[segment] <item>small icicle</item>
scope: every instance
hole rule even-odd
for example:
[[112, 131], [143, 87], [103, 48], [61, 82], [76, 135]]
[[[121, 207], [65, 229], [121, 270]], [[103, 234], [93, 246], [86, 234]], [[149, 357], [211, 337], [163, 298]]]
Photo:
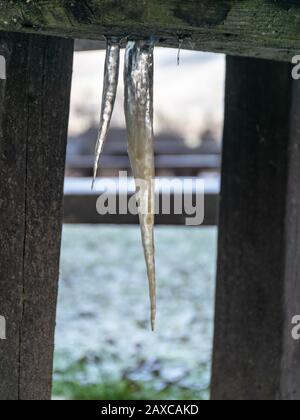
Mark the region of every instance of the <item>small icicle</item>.
[[196, 49], [196, 45], [195, 41], [193, 41], [191, 37], [188, 39], [189, 43], [190, 46], [192, 51], [194, 51]]
[[143, 41], [128, 42], [126, 50], [124, 79], [125, 85], [125, 110], [128, 138], [128, 147], [129, 155], [134, 176], [139, 194], [139, 214], [145, 257], [147, 268], [151, 306], [151, 324], [153, 332], [155, 328], [156, 312], [156, 290], [154, 236], [154, 206], [155, 194], [154, 183], [155, 179], [154, 158], [153, 119], [153, 56], [154, 42], [149, 40]]
[[110, 124], [116, 98], [119, 75], [120, 55], [120, 41], [115, 38], [107, 39], [107, 45], [105, 65], [104, 76], [104, 82], [101, 113], [100, 125], [95, 152], [94, 175], [93, 178], [92, 188], [93, 190], [96, 179], [98, 166], [101, 153], [106, 140]]
[[180, 66], [180, 59], [181, 51], [183, 43], [183, 38], [180, 37], [178, 40], [179, 44], [178, 46], [177, 61], [177, 65]]

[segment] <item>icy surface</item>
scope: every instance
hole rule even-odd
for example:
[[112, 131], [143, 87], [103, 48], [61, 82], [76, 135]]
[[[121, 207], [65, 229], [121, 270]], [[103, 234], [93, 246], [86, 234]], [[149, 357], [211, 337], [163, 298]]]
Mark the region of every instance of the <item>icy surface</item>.
[[153, 119], [153, 53], [154, 45], [152, 41], [136, 41], [127, 43], [124, 74], [125, 94], [125, 99], [124, 103], [128, 142], [128, 152], [134, 177], [136, 181], [137, 192], [139, 190], [139, 217], [145, 258], [147, 269], [151, 307], [151, 326], [153, 331], [155, 330], [156, 316], [156, 284], [155, 267], [154, 232], [155, 187], [154, 184], [155, 177]]
[[101, 111], [100, 124], [95, 153], [94, 175], [93, 184], [94, 184], [96, 178], [99, 161], [102, 150], [107, 137], [108, 132], [113, 112], [117, 91], [119, 74], [120, 50], [119, 41], [109, 39], [107, 42], [107, 47], [105, 64], [103, 88], [103, 93]]

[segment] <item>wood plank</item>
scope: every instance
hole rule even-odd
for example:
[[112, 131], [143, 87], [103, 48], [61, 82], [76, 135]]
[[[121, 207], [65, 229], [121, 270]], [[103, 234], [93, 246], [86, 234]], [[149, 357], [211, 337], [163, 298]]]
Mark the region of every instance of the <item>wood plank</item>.
[[101, 50], [106, 49], [106, 42], [104, 38], [100, 40], [76, 39], [75, 41], [75, 45], [74, 49], [76, 52], [85, 51], [90, 51]]
[[[113, 214], [99, 215], [96, 211], [96, 202], [98, 197], [91, 195], [84, 195], [70, 194], [65, 196], [64, 205], [64, 224], [84, 224], [107, 225], [139, 225], [139, 221], [138, 216], [130, 214]], [[161, 214], [161, 213], [155, 216], [155, 226], [186, 226], [186, 218], [191, 216], [184, 214], [176, 214], [174, 211], [174, 196], [171, 199], [171, 212], [167, 215]], [[208, 226], [217, 226], [217, 214], [218, 194], [207, 194], [205, 197], [205, 216], [203, 224], [199, 225], [199, 227]], [[131, 196], [128, 197], [130, 200]]]
[[300, 83], [292, 81], [290, 65], [262, 60], [228, 57], [227, 62], [226, 103], [219, 236], [219, 250], [212, 388], [212, 398], [216, 400], [274, 400], [281, 399], [300, 400], [300, 342], [293, 341], [291, 335], [291, 317], [300, 313], [299, 249], [300, 197], [299, 177], [300, 165], [299, 153], [300, 147], [300, 119], [298, 115], [300, 103]]
[[7, 81], [1, 81], [0, 114], [0, 239], [0, 312], [7, 320], [7, 341], [0, 341], [0, 400], [32, 400], [49, 399], [51, 394], [53, 350], [62, 213], [64, 168], [73, 52], [73, 41], [55, 38], [3, 33], [0, 36], [0, 54], [6, 56], [7, 66]]
[[[121, 214], [113, 214], [99, 215], [96, 211], [96, 204], [98, 196], [87, 194], [69, 194], [65, 196], [64, 203], [64, 223], [69, 224], [86, 224], [137, 225], [139, 224], [138, 217], [130, 214], [123, 215]], [[213, 193], [205, 194], [205, 216], [203, 224], [200, 226], [217, 226], [217, 220], [218, 194]], [[171, 211], [169, 215], [159, 214], [155, 216], [155, 221], [156, 226], [162, 225], [165, 226], [182, 226], [186, 225], [186, 218], [190, 217], [185, 214], [176, 214], [174, 210], [174, 197], [171, 197]], [[132, 196], [132, 195], [128, 196], [128, 201]]]
[[[75, 178], [67, 178], [65, 182], [64, 213], [64, 223], [69, 224], [105, 224], [134, 225], [139, 224], [138, 216], [127, 214], [112, 214], [98, 215], [96, 208], [97, 200], [101, 193], [106, 193], [107, 197], [114, 197], [117, 190], [117, 210], [119, 201], [129, 203], [135, 192], [130, 190], [126, 191], [117, 188], [111, 189], [111, 195], [105, 187], [99, 191], [91, 191], [90, 187], [92, 180], [87, 178], [78, 180]], [[218, 182], [211, 182], [210, 187], [206, 181], [204, 204], [204, 223], [200, 226], [215, 226], [217, 222], [218, 199], [219, 195], [218, 186]], [[170, 214], [163, 214], [160, 207], [160, 212], [155, 217], [155, 225], [186, 225], [186, 218], [190, 216], [184, 212], [181, 214], [176, 214], [175, 207], [175, 193], [171, 190], [170, 205]], [[156, 192], [156, 199], [162, 204], [162, 193]], [[192, 202], [196, 204], [196, 191], [192, 195]], [[102, 184], [99, 179], [98, 184]], [[116, 180], [116, 186], [118, 181]]]
[[135, 38], [154, 36], [158, 38], [162, 46], [178, 47], [179, 39], [183, 39], [182, 48], [219, 52], [236, 55], [257, 56], [279, 60], [291, 61], [292, 56], [299, 53], [300, 45], [300, 11], [299, 2], [295, 0], [189, 0], [122, 0], [118, 1], [108, 0], [73, 0], [63, 2], [59, 0], [45, 0], [21, 2], [17, 0], [0, 1], [1, 12], [0, 30], [25, 32], [97, 40], [103, 40], [103, 35], [111, 35]]

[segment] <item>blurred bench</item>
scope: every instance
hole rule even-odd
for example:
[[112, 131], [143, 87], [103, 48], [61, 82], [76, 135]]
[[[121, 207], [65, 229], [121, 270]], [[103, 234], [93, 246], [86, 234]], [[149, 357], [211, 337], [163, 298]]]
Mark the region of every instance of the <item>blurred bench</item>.
[[[175, 172], [179, 170], [186, 170], [186, 172], [201, 172], [209, 170], [219, 171], [221, 158], [220, 155], [215, 154], [205, 155], [178, 155], [160, 155], [155, 157], [155, 166], [157, 170], [169, 169]], [[122, 155], [102, 155], [100, 165], [101, 169], [130, 170], [130, 164], [128, 156]], [[69, 157], [67, 161], [69, 169], [87, 170], [92, 171], [94, 163], [94, 155], [74, 155]]]
[[[204, 172], [219, 172], [221, 160], [221, 148], [220, 143], [214, 138], [213, 134], [208, 131], [202, 134], [201, 141], [194, 147], [189, 147], [185, 142], [183, 138], [176, 134], [172, 133], [163, 133], [156, 136], [155, 141], [155, 164], [157, 175], [160, 176], [167, 174], [171, 176], [196, 176]], [[97, 137], [97, 127], [92, 127], [77, 137], [70, 137], [68, 142], [67, 163], [67, 175], [72, 176], [76, 175], [85, 176], [92, 176], [94, 161], [94, 150]], [[131, 172], [131, 168], [128, 156], [127, 148], [126, 133], [125, 129], [113, 128], [109, 132], [107, 141], [104, 146], [103, 153], [100, 160], [101, 175], [106, 176], [118, 176], [119, 171], [126, 171]]]

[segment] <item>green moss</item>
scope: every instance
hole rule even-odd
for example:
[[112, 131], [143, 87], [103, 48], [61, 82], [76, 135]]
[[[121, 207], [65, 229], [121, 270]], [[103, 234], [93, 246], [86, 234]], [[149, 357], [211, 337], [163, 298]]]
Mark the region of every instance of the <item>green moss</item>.
[[[71, 30], [80, 27], [88, 26], [95, 29], [97, 25], [102, 33], [104, 27], [135, 28], [160, 27], [162, 31], [167, 29], [199, 31], [205, 28], [222, 28], [258, 31], [258, 35], [262, 35], [262, 30], [268, 31], [268, 25], [274, 26], [280, 33], [284, 28], [287, 38], [294, 32], [295, 36], [300, 37], [300, 8], [295, 2], [278, 0], [247, 0], [243, 1], [229, 0], [198, 0], [186, 2], [179, 0], [121, 0], [117, 1], [109, 0], [77, 0], [67, 1], [52, 0], [50, 8], [49, 1], [43, 0], [30, 0], [26, 2], [14, 1], [6, 2], [0, 0], [0, 6], [3, 11], [0, 21], [0, 28], [19, 29], [45, 28], [55, 30], [59, 29]], [[251, 20], [251, 27], [248, 26]]]
[[0, 30], [8, 31], [25, 32], [76, 38], [98, 39], [105, 35], [141, 37], [155, 36], [161, 40], [163, 46], [178, 47], [178, 36], [187, 39], [182, 48], [189, 48], [191, 44], [197, 49], [205, 51], [223, 52], [229, 54], [259, 57], [290, 61], [292, 56], [299, 53], [300, 33], [300, 5], [294, 0], [193, 0], [188, 1], [174, 0], [65, 0], [30, 0], [25, 2], [15, 1], [4, 2], [0, 0], [1, 15], [0, 20]]

